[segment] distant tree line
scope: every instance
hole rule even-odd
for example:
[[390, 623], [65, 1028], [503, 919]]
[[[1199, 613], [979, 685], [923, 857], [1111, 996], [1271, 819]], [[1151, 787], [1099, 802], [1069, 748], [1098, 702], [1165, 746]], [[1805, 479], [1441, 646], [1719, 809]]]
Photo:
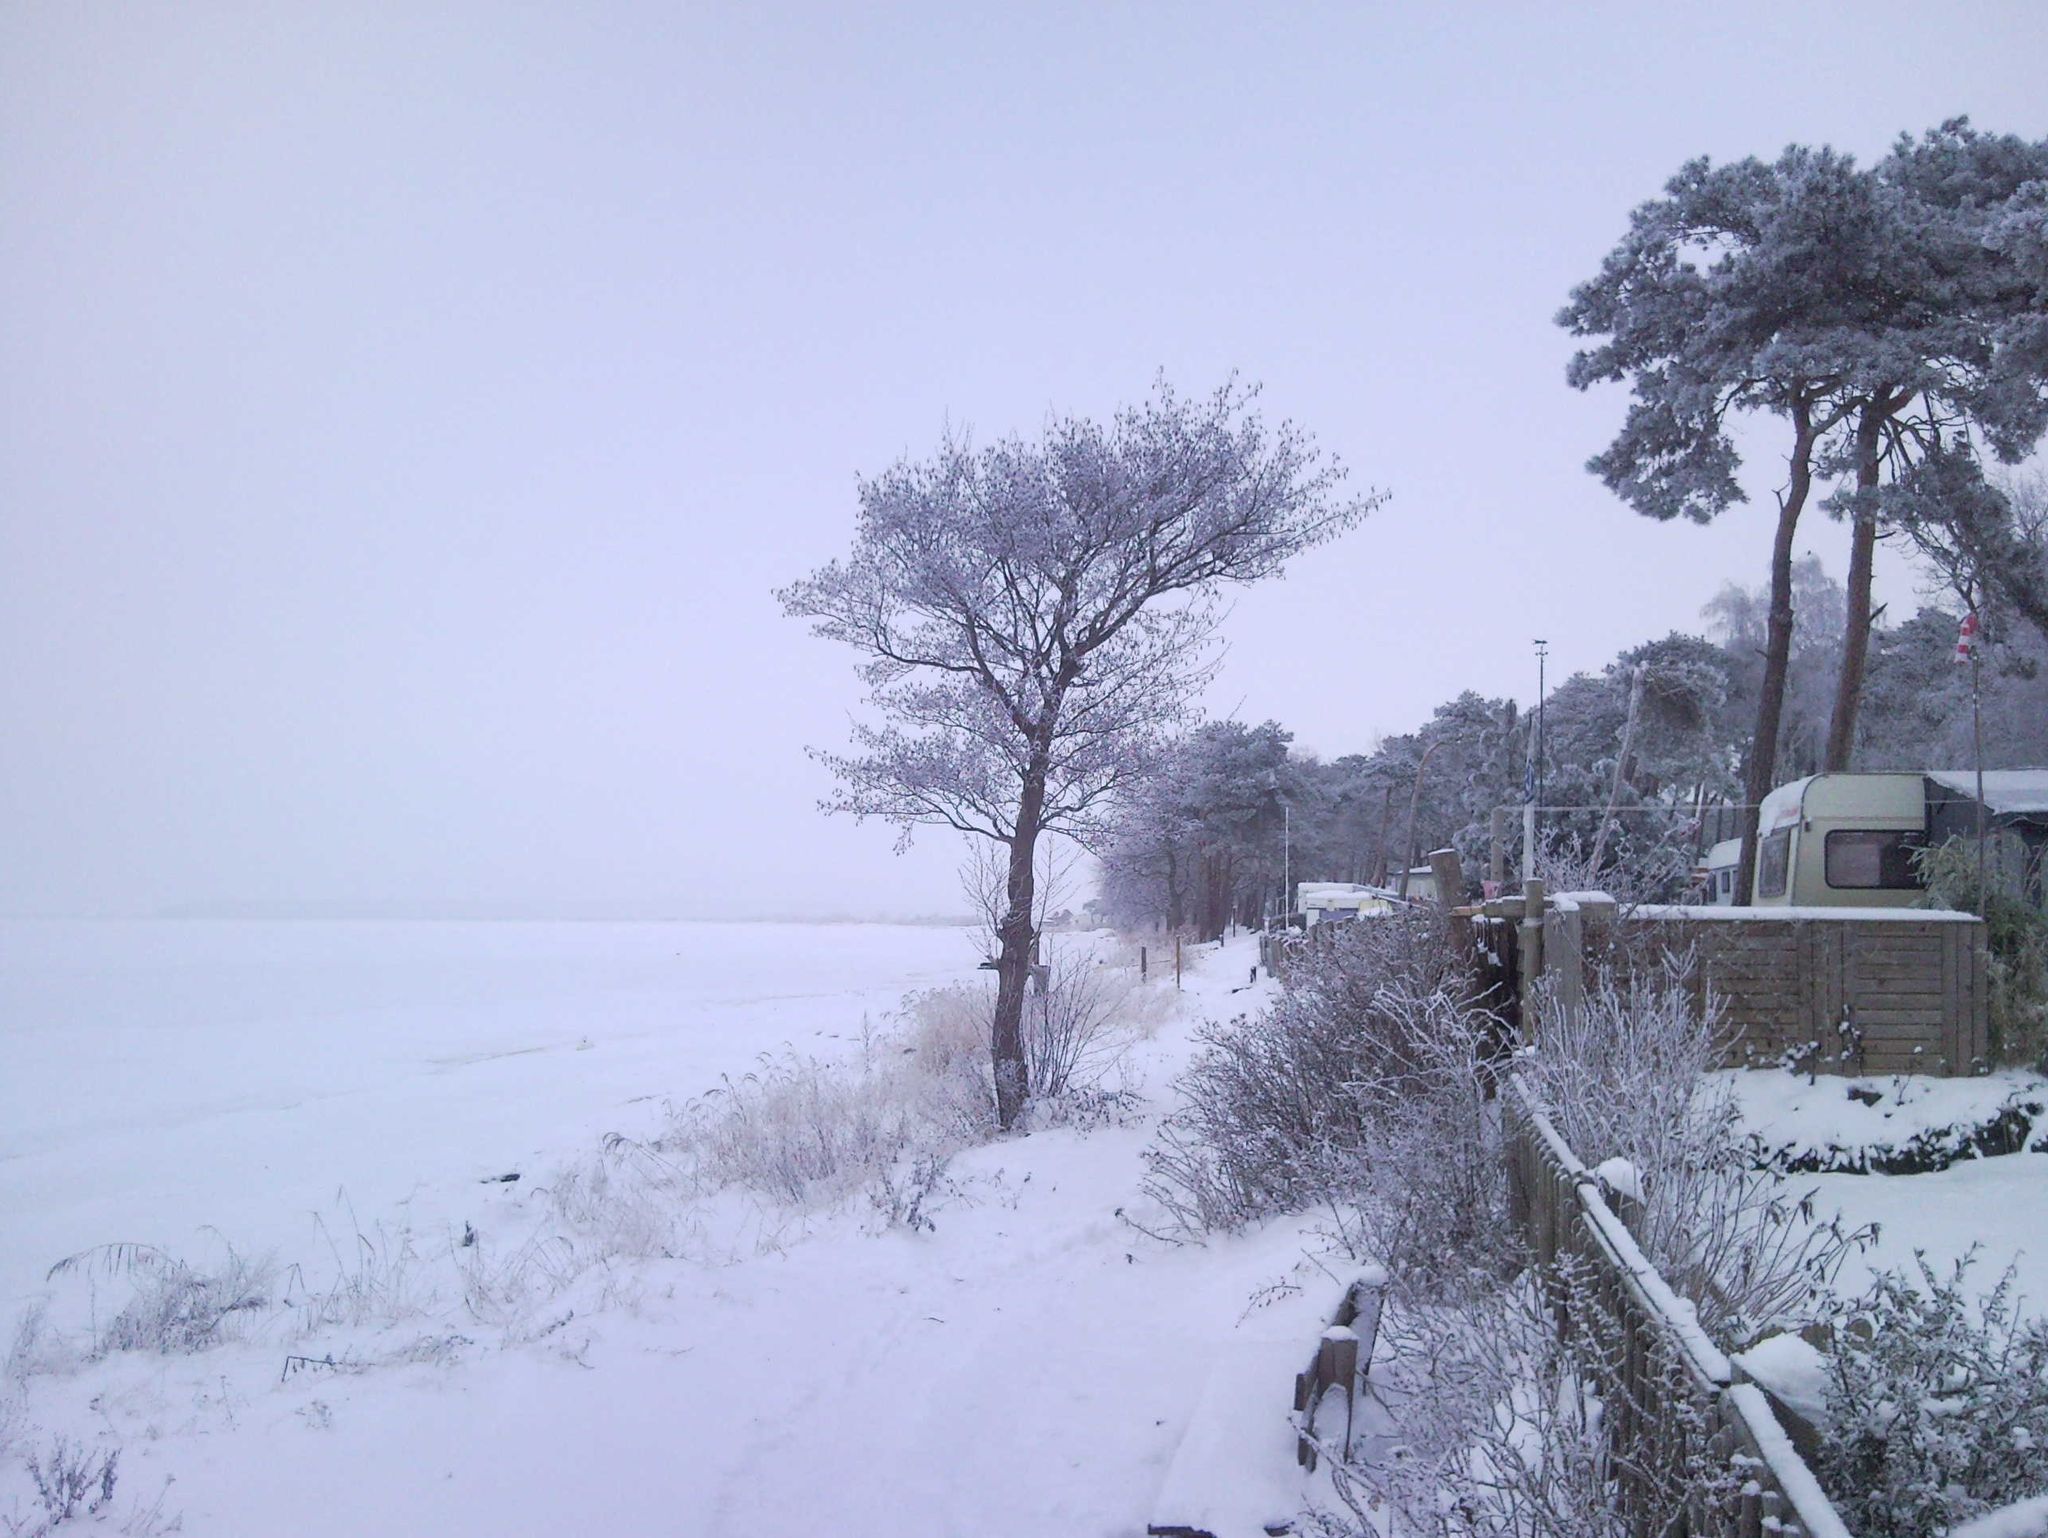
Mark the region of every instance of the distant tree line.
[[[1986, 759], [1995, 764], [2044, 761], [2043, 630], [2048, 624], [2048, 547], [2041, 484], [1986, 472], [1988, 464], [2018, 465], [2048, 432], [2048, 142], [1981, 133], [1959, 118], [1897, 143], [1870, 167], [1827, 147], [1790, 146], [1774, 160], [1691, 161], [1630, 215], [1628, 231], [1556, 317], [1583, 344], [1566, 373], [1575, 388], [1625, 385], [1629, 401], [1617, 436], [1587, 466], [1630, 508], [1657, 519], [1707, 522], [1746, 496], [1732, 430], [1741, 419], [1775, 423], [1777, 521], [1764, 588], [1728, 590], [1707, 609], [1711, 638], [1674, 633], [1564, 682], [1545, 704], [1544, 801], [1575, 809], [1545, 818], [1555, 846], [1641, 892], [1678, 887], [1708, 836], [1740, 832], [1739, 890], [1753, 872], [1757, 804], [1775, 784], [1817, 770], [1966, 764], [1971, 758], [1966, 670], [1951, 667], [1958, 612], [1976, 612], [1995, 640], [1986, 704]], [[1114, 917], [1212, 932], [1285, 904], [1288, 878], [1386, 880], [1430, 847], [1455, 843], [1471, 867], [1486, 861], [1494, 809], [1518, 806], [1533, 762], [1532, 723], [1508, 701], [1466, 694], [1441, 706], [1421, 728], [1327, 763], [1295, 755], [1281, 725], [1211, 724], [1179, 741], [1121, 810], [1106, 844], [1103, 900]], [[1890, 624], [1873, 598], [1873, 551], [1887, 537], [1916, 552], [1946, 604]], [[1801, 517], [1813, 500], [1852, 530], [1846, 584], [1794, 558]], [[1701, 815], [1711, 805], [1733, 808], [1735, 824]]]
[[[1534, 760], [1535, 711], [1469, 691], [1439, 705], [1421, 725], [1333, 759], [1300, 752], [1282, 723], [1207, 722], [1170, 743], [1123, 802], [1101, 841], [1103, 917], [1134, 928], [1167, 927], [1209, 938], [1291, 906], [1284, 883], [1323, 880], [1390, 884], [1420, 852], [1455, 846], [1470, 877], [1482, 878], [1490, 860], [1494, 808], [1502, 808], [1507, 879], [1522, 878], [1521, 807]], [[1601, 669], [1567, 676], [1544, 701], [1542, 773], [1545, 803], [1586, 809], [1543, 815], [1545, 843], [1584, 865], [1599, 842], [1601, 878], [1645, 896], [1676, 897], [1709, 842], [1737, 834], [1732, 808], [1744, 800], [1742, 772], [1766, 668], [1770, 591], [1730, 585], [1703, 610], [1704, 634], [1675, 633], [1626, 649]], [[1852, 761], [1859, 770], [1967, 767], [1973, 760], [1968, 669], [1954, 664], [1959, 612], [1932, 604], [1893, 624], [1879, 608], [1871, 637]], [[1826, 768], [1847, 598], [1844, 587], [1810, 557], [1793, 563], [1792, 590], [1800, 621], [1789, 648], [1775, 760], [1781, 782]], [[1985, 762], [1993, 768], [2048, 763], [2048, 632], [2009, 609], [1993, 610], [1982, 667]], [[2019, 506], [2039, 509], [2040, 488], [2022, 486]]]

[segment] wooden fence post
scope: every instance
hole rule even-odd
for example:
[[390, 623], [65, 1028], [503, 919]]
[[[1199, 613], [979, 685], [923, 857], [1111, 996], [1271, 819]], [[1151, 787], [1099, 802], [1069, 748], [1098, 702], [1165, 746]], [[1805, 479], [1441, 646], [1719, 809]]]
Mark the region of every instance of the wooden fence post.
[[1533, 1037], [1536, 1022], [1531, 992], [1542, 973], [1544, 963], [1543, 930], [1545, 911], [1545, 887], [1541, 879], [1531, 878], [1524, 882], [1524, 910], [1518, 933], [1518, 968], [1520, 980], [1522, 1033], [1525, 1043]]

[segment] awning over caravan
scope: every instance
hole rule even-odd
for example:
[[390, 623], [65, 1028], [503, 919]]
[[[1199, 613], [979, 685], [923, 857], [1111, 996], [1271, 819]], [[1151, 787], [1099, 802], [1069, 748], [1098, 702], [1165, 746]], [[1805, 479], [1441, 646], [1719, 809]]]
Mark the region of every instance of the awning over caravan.
[[[1994, 815], [2017, 816], [2048, 816], [2048, 769], [2024, 769], [2020, 770], [1986, 770], [1983, 775], [1984, 800], [1987, 810]], [[1926, 776], [1948, 791], [1966, 799], [1976, 799], [1976, 771], [1964, 770], [1929, 771]]]

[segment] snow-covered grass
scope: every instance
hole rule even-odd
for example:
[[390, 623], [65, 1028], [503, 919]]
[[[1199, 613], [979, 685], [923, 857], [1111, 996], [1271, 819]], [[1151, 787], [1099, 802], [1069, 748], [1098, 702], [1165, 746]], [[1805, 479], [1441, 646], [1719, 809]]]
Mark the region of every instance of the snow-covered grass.
[[[12, 926], [5, 934], [7, 1158], [0, 1166], [6, 1276], [16, 1306], [58, 1294], [15, 1353], [0, 1402], [0, 1519], [33, 1517], [25, 1454], [58, 1438], [122, 1455], [110, 1519], [209, 1533], [1056, 1533], [1139, 1531], [1217, 1343], [1250, 1335], [1309, 1342], [1322, 1322], [1301, 1226], [1279, 1222], [1203, 1248], [1161, 1244], [1124, 1222], [1156, 1111], [1141, 1098], [1186, 1058], [1193, 1021], [1259, 1001], [1227, 994], [1251, 960], [1240, 946], [1172, 1003], [1171, 972], [1148, 985], [1154, 1037], [1130, 1044], [1117, 1115], [1050, 1119], [1029, 1136], [966, 1147], [922, 1172], [893, 1157], [885, 1181], [815, 1185], [792, 1201], [737, 1181], [701, 1180], [686, 1207], [646, 1170], [681, 1156], [666, 1109], [756, 1071], [749, 1091], [721, 1096], [772, 1150], [792, 1111], [871, 1077], [897, 1087], [932, 1038], [901, 997], [974, 980], [975, 955], [956, 932], [763, 926]], [[178, 1309], [145, 1309], [169, 1334], [110, 1337], [139, 1287], [171, 1275], [203, 1302], [231, 1260], [275, 1266], [222, 1327], [173, 1343]], [[101, 1106], [68, 1103], [72, 1083], [98, 1091]], [[162, 1251], [89, 1252], [104, 1243], [162, 1245]], [[50, 1283], [43, 1271], [66, 1254], [80, 1261]]]
[[2048, 1105], [2048, 1081], [2031, 1072], [2011, 1071], [1977, 1077], [1807, 1078], [1783, 1071], [1737, 1070], [1721, 1075], [1734, 1093], [1746, 1128], [1781, 1165], [1796, 1162], [1802, 1153], [1849, 1165], [1916, 1151], [1948, 1166], [1919, 1173], [1794, 1173], [1786, 1176], [1787, 1188], [1814, 1193], [1816, 1211], [1840, 1214], [1847, 1227], [1875, 1226], [1875, 1241], [1846, 1263], [1838, 1284], [1845, 1293], [1861, 1292], [1880, 1271], [1919, 1277], [1919, 1255], [1941, 1273], [1976, 1250], [1975, 1274], [1987, 1288], [2010, 1266], [2015, 1270], [2015, 1305], [2023, 1315], [2048, 1316], [2048, 1155], [2039, 1118], [2029, 1118], [2028, 1151], [1984, 1158], [1971, 1142], [1974, 1131], [1996, 1126], [2009, 1107]]

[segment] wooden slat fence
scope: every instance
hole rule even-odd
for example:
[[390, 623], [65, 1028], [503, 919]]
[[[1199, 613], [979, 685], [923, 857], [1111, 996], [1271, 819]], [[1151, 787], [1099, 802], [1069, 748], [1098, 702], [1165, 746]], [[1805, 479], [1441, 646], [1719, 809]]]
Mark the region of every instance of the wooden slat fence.
[[1730, 1052], [1733, 1065], [1773, 1065], [1788, 1058], [1819, 1071], [1857, 1075], [1914, 1072], [1955, 1076], [1976, 1072], [1989, 1058], [1989, 994], [1984, 924], [1971, 916], [1921, 911], [1717, 909], [1662, 907], [1619, 909], [1610, 899], [1547, 898], [1535, 883], [1528, 895], [1488, 902], [1474, 916], [1500, 934], [1514, 933], [1521, 962], [1517, 979], [1524, 1040], [1541, 1036], [1529, 989], [1541, 979], [1554, 1008], [1577, 1008], [1599, 969], [1687, 953], [1694, 959], [1688, 986], [1712, 1000], [1734, 1034]]
[[1548, 1276], [1575, 1295], [1557, 1299], [1560, 1328], [1598, 1330], [1612, 1474], [1631, 1533], [1663, 1537], [1670, 1529], [1656, 1525], [1657, 1493], [1675, 1488], [1683, 1470], [1701, 1460], [1729, 1475], [1690, 1496], [1684, 1532], [1702, 1538], [1849, 1538], [1848, 1531], [1798, 1454], [1761, 1390], [1745, 1381], [1643, 1254], [1597, 1179], [1574, 1155], [1519, 1081], [1509, 1079], [1504, 1098], [1515, 1215]]

